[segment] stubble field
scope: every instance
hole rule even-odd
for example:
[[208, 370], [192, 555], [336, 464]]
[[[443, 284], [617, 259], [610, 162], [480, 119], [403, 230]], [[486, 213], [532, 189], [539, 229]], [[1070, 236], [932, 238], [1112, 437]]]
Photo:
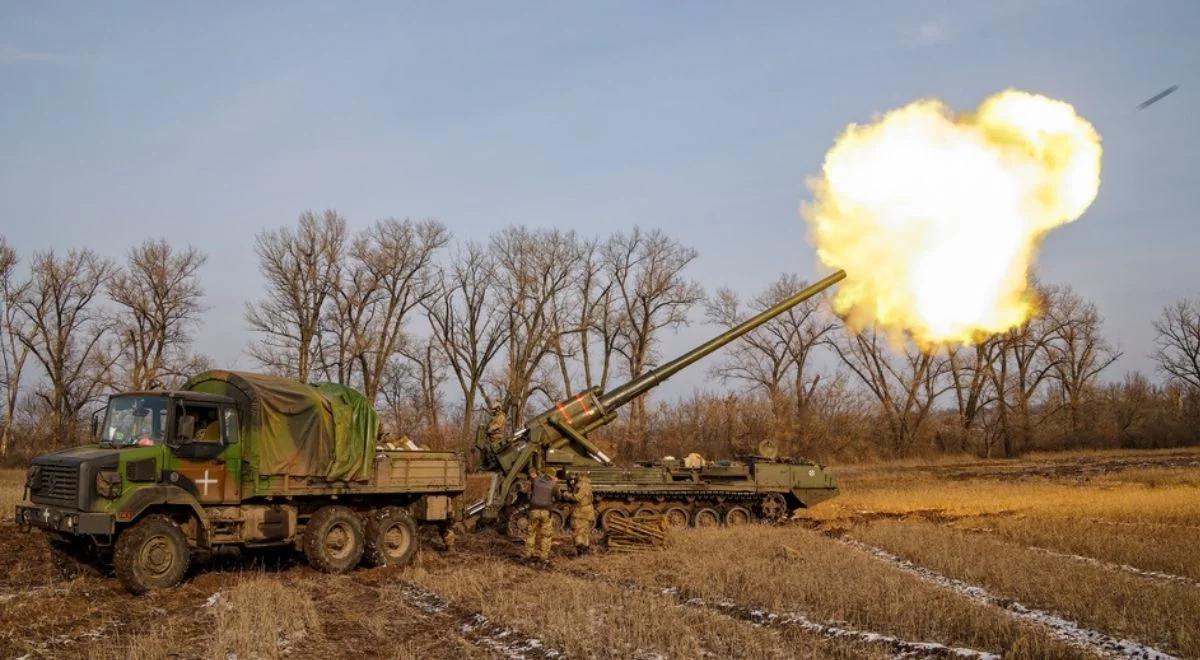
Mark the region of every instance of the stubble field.
[[40, 536], [20, 532], [11, 524], [12, 506], [20, 496], [20, 471], [0, 473], [0, 498], [7, 521], [0, 525], [0, 657], [197, 658], [363, 657], [367, 658], [728, 657], [990, 657], [1039, 658], [1200, 656], [1200, 451], [1177, 451], [1033, 456], [1019, 461], [968, 461], [852, 467], [837, 470], [843, 494], [785, 525], [683, 531], [661, 552], [571, 559], [558, 553], [547, 570], [516, 563], [519, 545], [489, 532], [468, 536], [457, 553], [443, 553], [431, 538], [411, 568], [361, 570], [345, 576], [322, 575], [281, 553], [196, 568], [182, 587], [141, 597], [128, 596], [113, 579], [58, 579]]

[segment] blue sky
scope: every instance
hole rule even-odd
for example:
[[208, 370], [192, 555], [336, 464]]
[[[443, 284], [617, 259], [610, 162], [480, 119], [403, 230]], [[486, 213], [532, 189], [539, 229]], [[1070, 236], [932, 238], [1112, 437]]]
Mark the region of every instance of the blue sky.
[[[1151, 370], [1152, 318], [1172, 299], [1200, 295], [1197, 163], [1200, 157], [1200, 3], [626, 3], [614, 3], [356, 4], [123, 4], [5, 3], [0, 9], [0, 230], [24, 254], [51, 247], [89, 246], [114, 257], [148, 236], [196, 245], [211, 256], [203, 274], [210, 306], [197, 346], [221, 364], [248, 366], [242, 304], [261, 290], [251, 243], [259, 230], [291, 223], [302, 209], [338, 208], [358, 227], [382, 217], [438, 217], [460, 238], [481, 238], [510, 223], [562, 227], [593, 235], [634, 226], [661, 227], [701, 251], [691, 274], [709, 290], [724, 284], [751, 294], [785, 270], [812, 277], [815, 259], [797, 211], [824, 154], [843, 127], [921, 97], [934, 96], [964, 110], [1010, 86], [1067, 100], [1099, 129], [1106, 154], [1099, 198], [1081, 220], [1050, 235], [1038, 264], [1044, 280], [1070, 284], [1099, 305], [1111, 337], [1127, 355], [1112, 372]], [[698, 323], [665, 342], [668, 354], [712, 332]], [[1137, 103], [1174, 83], [1181, 89], [1143, 112]], [[704, 380], [700, 369], [672, 384], [669, 393], [681, 394]]]

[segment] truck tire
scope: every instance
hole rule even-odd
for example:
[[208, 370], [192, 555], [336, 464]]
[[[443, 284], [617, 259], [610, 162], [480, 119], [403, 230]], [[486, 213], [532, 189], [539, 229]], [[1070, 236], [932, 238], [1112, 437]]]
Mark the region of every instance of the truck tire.
[[86, 548], [77, 542], [57, 540], [48, 540], [52, 562], [62, 577], [67, 580], [72, 580], [79, 577], [97, 577], [103, 573], [94, 561], [88, 556]]
[[366, 563], [371, 566], [404, 566], [411, 562], [418, 549], [417, 525], [408, 512], [399, 507], [385, 507], [371, 513], [366, 526], [366, 549], [364, 557]]
[[116, 542], [113, 559], [115, 572], [122, 585], [131, 593], [141, 594], [154, 589], [165, 589], [178, 585], [186, 574], [190, 560], [190, 552], [184, 534], [169, 517], [162, 515], [150, 515], [137, 522], [120, 534]]
[[303, 547], [306, 558], [312, 567], [322, 572], [336, 574], [348, 572], [358, 565], [364, 553], [364, 535], [362, 523], [358, 515], [352, 510], [343, 506], [333, 505], [323, 507], [310, 517], [306, 525], [303, 538]]

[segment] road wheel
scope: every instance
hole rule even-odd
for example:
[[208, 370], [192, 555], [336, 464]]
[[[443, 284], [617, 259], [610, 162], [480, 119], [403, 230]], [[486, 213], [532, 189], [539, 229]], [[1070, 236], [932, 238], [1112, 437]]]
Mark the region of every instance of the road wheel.
[[726, 511], [724, 518], [725, 525], [729, 527], [742, 526], [750, 523], [752, 519], [752, 515], [750, 511], [744, 507], [740, 506], [733, 506]]
[[683, 528], [688, 526], [689, 520], [689, 515], [687, 509], [682, 506], [676, 505], [668, 507], [665, 513], [668, 525], [673, 528]]
[[77, 542], [48, 539], [53, 564], [63, 578], [69, 581], [78, 577], [96, 577], [101, 575], [101, 571], [84, 546]]
[[361, 521], [356, 513], [345, 506], [327, 506], [318, 510], [309, 520], [305, 528], [303, 540], [304, 553], [311, 567], [323, 572], [338, 574], [347, 572], [357, 566], [364, 554], [364, 535]]
[[529, 528], [529, 519], [527, 510], [510, 515], [507, 520], [506, 528], [509, 536], [523, 541], [527, 537]]
[[114, 566], [117, 577], [125, 588], [132, 593], [141, 594], [153, 589], [163, 589], [173, 587], [181, 582], [186, 573], [190, 559], [190, 554], [186, 539], [177, 525], [168, 517], [161, 515], [151, 515], [139, 521], [121, 533], [117, 540], [114, 555]]
[[660, 515], [660, 511], [648, 506], [642, 506], [636, 510], [635, 515], [639, 517], [644, 516], [651, 516]]
[[763, 519], [769, 522], [779, 522], [785, 520], [788, 515], [788, 506], [785, 497], [779, 493], [771, 493], [763, 498], [760, 504], [760, 508]]
[[609, 527], [609, 522], [616, 518], [624, 519], [628, 517], [628, 513], [624, 509], [615, 507], [613, 508], [609, 508], [600, 513], [600, 519], [601, 525], [606, 531]]
[[693, 518], [693, 526], [699, 528], [716, 527], [720, 525], [721, 519], [720, 513], [716, 509], [709, 507], [703, 507], [695, 511]]
[[570, 529], [567, 524], [567, 517], [561, 510], [553, 510], [551, 513], [552, 528], [555, 536], [560, 538], [570, 535]]
[[374, 566], [396, 565], [401, 566], [409, 564], [419, 547], [416, 523], [404, 509], [397, 507], [385, 507], [371, 513], [366, 526], [366, 545], [364, 558], [367, 564]]

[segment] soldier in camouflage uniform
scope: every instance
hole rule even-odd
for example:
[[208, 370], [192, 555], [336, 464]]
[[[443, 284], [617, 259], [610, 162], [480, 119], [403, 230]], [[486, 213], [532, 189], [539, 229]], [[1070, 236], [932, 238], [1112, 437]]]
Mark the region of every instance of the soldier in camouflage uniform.
[[595, 513], [591, 483], [588, 475], [584, 473], [572, 478], [572, 490], [564, 495], [564, 499], [575, 503], [571, 514], [572, 534], [577, 557], [584, 555], [590, 551], [591, 532], [595, 524]]
[[493, 447], [497, 447], [504, 439], [507, 429], [507, 420], [502, 406], [498, 403], [494, 403], [490, 408], [491, 417], [486, 429], [486, 434], [489, 441]]
[[535, 551], [540, 562], [549, 562], [554, 532], [551, 511], [555, 497], [557, 481], [552, 470], [546, 468], [540, 476], [531, 471], [529, 525], [522, 558], [528, 560], [533, 559]]

